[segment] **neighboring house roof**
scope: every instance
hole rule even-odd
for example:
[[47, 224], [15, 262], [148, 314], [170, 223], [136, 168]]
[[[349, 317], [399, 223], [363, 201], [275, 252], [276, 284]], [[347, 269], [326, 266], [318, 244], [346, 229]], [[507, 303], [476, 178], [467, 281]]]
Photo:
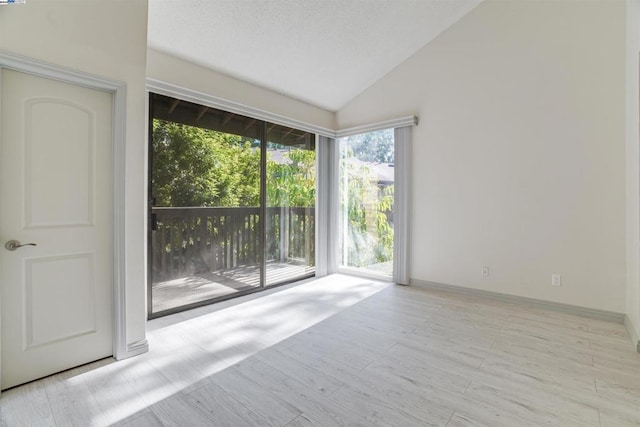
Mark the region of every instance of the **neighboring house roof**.
[[394, 179], [394, 164], [390, 163], [368, 162], [362, 161], [356, 158], [352, 158], [348, 161], [358, 167], [364, 166], [370, 169], [372, 177], [374, 177], [377, 182], [386, 183], [393, 183]]

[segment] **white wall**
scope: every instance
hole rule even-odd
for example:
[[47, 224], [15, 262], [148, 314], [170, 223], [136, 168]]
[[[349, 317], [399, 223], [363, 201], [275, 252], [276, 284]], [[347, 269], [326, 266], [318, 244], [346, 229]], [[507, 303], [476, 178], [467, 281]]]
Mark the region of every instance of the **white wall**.
[[153, 49], [148, 49], [147, 64], [147, 76], [165, 82], [239, 103], [306, 123], [330, 129], [335, 129], [335, 114], [328, 111], [278, 93], [234, 78]]
[[127, 343], [133, 343], [144, 339], [146, 318], [145, 301], [146, 278], [145, 243], [145, 138], [146, 121], [145, 112], [145, 78], [146, 56], [147, 0], [139, 0], [128, 2], [112, 0], [56, 1], [38, 0], [29, 0], [25, 5], [0, 7], [0, 49], [70, 68], [125, 82], [127, 86], [126, 170], [126, 239]]
[[[337, 113], [339, 129], [416, 113], [421, 121], [414, 134], [412, 264], [411, 278], [504, 293], [622, 313], [626, 308], [625, 167], [625, 2], [503, 1], [486, 0], [468, 15]], [[562, 287], [551, 286], [551, 273], [562, 274]], [[481, 266], [490, 266], [490, 278], [481, 278]]]
[[640, 0], [629, 0], [627, 4], [626, 80], [626, 162], [627, 234], [627, 277], [626, 310], [628, 318], [628, 324], [632, 337], [636, 343], [640, 340], [640, 133], [640, 69], [639, 65], [640, 55]]
[[[412, 278], [421, 279], [627, 313], [638, 330], [640, 324], [638, 164], [637, 127], [637, 77], [628, 78], [625, 104], [625, 2], [509, 2], [488, 0], [422, 50], [346, 106], [334, 117], [332, 113], [214, 72], [146, 48], [147, 1], [121, 2], [114, 0], [57, 1], [29, 0], [26, 6], [0, 7], [0, 49], [127, 82], [127, 287], [128, 307], [127, 340], [131, 343], [144, 338], [145, 310], [145, 122], [145, 58], [148, 52], [148, 74], [152, 77], [327, 128], [343, 128], [411, 114], [419, 115], [422, 123], [415, 129], [413, 211]], [[550, 286], [550, 273], [563, 274], [563, 286]], [[491, 277], [481, 279], [481, 265], [491, 266]], [[637, 75], [637, 61], [626, 68], [629, 76]], [[628, 115], [625, 145], [625, 105]]]

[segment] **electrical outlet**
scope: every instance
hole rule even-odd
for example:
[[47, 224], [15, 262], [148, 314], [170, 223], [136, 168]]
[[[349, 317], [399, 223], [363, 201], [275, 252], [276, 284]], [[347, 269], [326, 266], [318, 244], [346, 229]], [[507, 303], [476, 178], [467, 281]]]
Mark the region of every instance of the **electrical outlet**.
[[485, 278], [489, 277], [489, 267], [487, 266], [483, 266], [482, 269], [482, 277]]
[[561, 275], [559, 274], [552, 274], [551, 283], [554, 286], [561, 286]]

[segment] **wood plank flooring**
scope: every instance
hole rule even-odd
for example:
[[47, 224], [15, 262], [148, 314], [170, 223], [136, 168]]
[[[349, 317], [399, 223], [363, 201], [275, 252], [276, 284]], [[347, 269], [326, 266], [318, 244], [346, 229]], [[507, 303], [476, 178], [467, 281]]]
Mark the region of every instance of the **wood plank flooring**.
[[636, 353], [623, 325], [551, 311], [545, 309], [413, 287], [405, 287], [345, 276], [335, 275], [237, 300], [149, 321], [150, 353], [124, 361], [102, 360], [10, 390], [0, 395], [1, 426], [80, 426], [101, 425], [140, 426], [528, 426], [640, 426], [640, 354]]

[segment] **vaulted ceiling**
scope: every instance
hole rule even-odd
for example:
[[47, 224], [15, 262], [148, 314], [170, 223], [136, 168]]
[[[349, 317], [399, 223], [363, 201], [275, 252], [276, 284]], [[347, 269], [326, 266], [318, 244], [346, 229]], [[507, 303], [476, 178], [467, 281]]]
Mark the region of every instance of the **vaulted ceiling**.
[[428, 43], [479, 4], [481, 0], [150, 0], [148, 36], [149, 47], [231, 76], [275, 91], [331, 111], [336, 111]]

